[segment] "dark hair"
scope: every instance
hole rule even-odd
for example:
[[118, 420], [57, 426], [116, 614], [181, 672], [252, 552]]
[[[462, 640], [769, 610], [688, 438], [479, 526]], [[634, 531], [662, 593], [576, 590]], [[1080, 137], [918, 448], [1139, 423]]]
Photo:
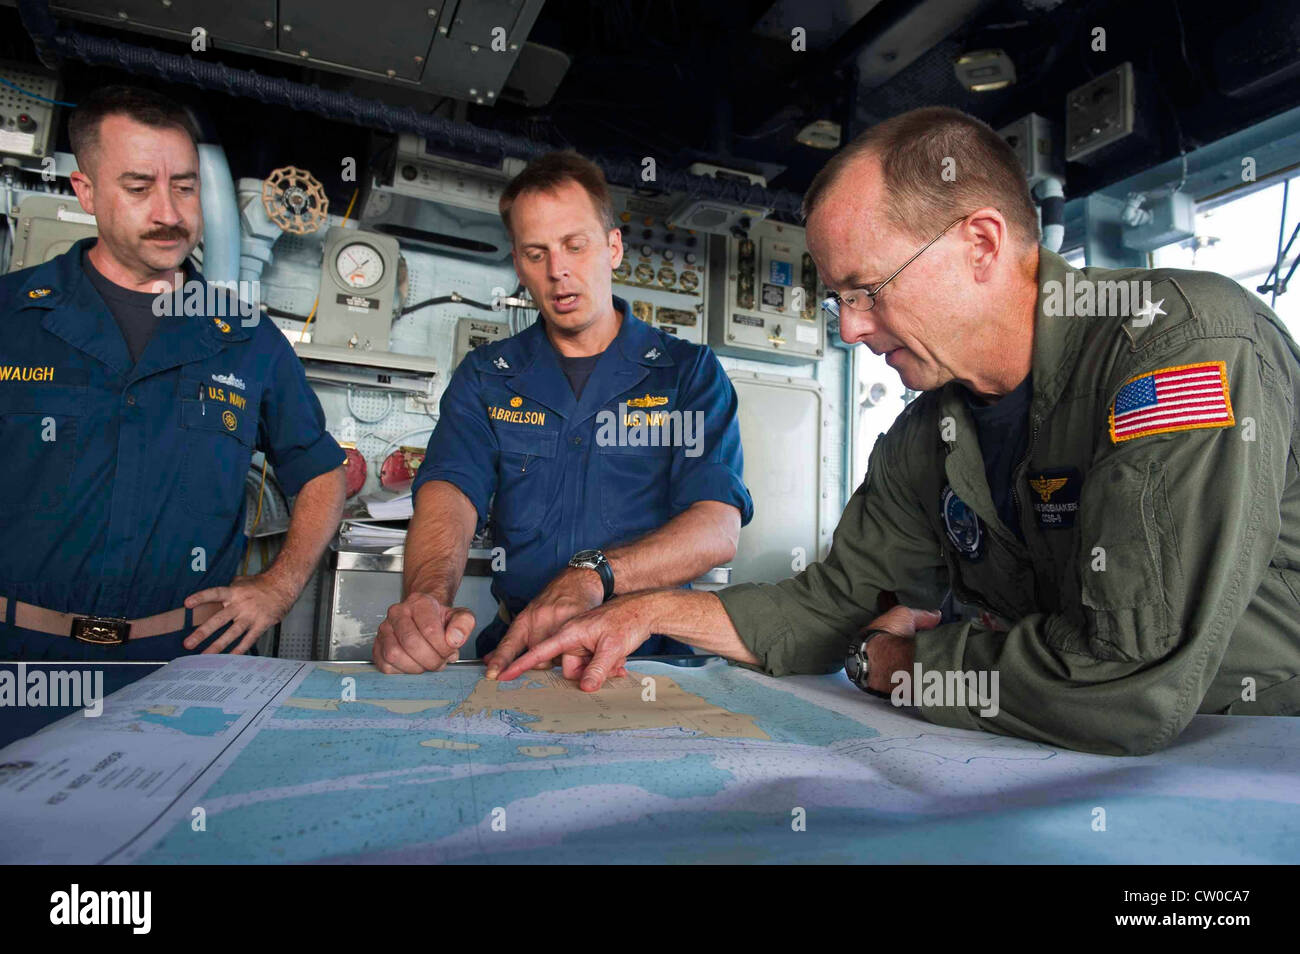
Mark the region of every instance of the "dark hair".
[[101, 123], [108, 115], [124, 115], [139, 123], [160, 128], [178, 128], [184, 131], [197, 146], [199, 134], [187, 111], [176, 102], [163, 95], [147, 89], [122, 85], [100, 88], [79, 103], [68, 121], [68, 132], [72, 150], [82, 171], [86, 170], [88, 161], [98, 148]]
[[605, 177], [599, 166], [572, 150], [565, 150], [545, 154], [533, 160], [509, 182], [499, 200], [499, 210], [507, 230], [512, 236], [510, 212], [515, 201], [523, 192], [552, 191], [567, 182], [577, 182], [588, 193], [598, 217], [607, 232], [615, 227], [612, 202]]
[[[1021, 165], [1008, 143], [984, 122], [956, 109], [945, 107], [924, 107], [900, 114], [866, 130], [827, 162], [814, 178], [803, 198], [802, 211], [806, 220], [846, 165], [869, 154], [880, 158], [888, 204], [886, 214], [890, 222], [916, 240], [928, 239], [956, 216], [986, 206], [997, 208], [1020, 239], [1037, 245], [1039, 235], [1038, 218]], [[953, 168], [955, 175], [949, 182], [942, 174], [945, 168]]]

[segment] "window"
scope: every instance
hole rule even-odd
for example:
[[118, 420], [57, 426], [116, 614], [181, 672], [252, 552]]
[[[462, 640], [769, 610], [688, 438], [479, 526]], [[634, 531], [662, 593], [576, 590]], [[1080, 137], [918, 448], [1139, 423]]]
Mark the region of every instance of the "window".
[[[1289, 329], [1293, 337], [1300, 337], [1300, 270], [1294, 275], [1289, 291], [1275, 295], [1258, 293], [1277, 256], [1279, 228], [1285, 245], [1300, 218], [1300, 174], [1289, 179], [1286, 221], [1282, 222], [1284, 186], [1283, 180], [1198, 210], [1195, 220], [1196, 235], [1194, 239], [1157, 249], [1152, 256], [1154, 266], [1215, 271], [1232, 278], [1273, 308]], [[1290, 264], [1300, 252], [1299, 238], [1280, 267], [1284, 278]]]

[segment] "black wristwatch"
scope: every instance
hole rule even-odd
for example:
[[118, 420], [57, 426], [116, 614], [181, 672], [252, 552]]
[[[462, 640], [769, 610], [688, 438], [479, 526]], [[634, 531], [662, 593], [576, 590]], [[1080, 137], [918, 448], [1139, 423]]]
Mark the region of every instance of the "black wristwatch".
[[614, 594], [615, 583], [612, 568], [604, 553], [599, 549], [586, 549], [576, 552], [569, 561], [568, 566], [578, 568], [584, 568], [596, 570], [603, 582], [604, 592], [603, 600], [608, 601]]
[[851, 682], [867, 693], [882, 698], [890, 699], [890, 693], [868, 687], [870, 665], [866, 650], [869, 642], [877, 636], [888, 631], [872, 628], [851, 642], [845, 665], [845, 672]]

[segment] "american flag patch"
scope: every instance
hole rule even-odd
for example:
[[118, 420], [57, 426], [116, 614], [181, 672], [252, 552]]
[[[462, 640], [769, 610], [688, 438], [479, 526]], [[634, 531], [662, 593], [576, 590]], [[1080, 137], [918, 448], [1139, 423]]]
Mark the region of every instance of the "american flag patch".
[[1228, 427], [1235, 423], [1231, 406], [1225, 361], [1175, 366], [1136, 376], [1124, 384], [1110, 409], [1109, 430], [1113, 444], [1147, 435], [1194, 429]]

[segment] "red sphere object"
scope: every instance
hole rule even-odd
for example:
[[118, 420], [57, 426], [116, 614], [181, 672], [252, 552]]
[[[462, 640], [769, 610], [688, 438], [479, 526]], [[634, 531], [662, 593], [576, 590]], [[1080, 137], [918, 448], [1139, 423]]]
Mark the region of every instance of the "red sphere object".
[[345, 451], [345, 463], [346, 497], [351, 498], [361, 490], [366, 480], [368, 469], [365, 459], [355, 447], [347, 447]]
[[402, 447], [389, 454], [382, 464], [379, 474], [381, 486], [390, 491], [405, 491], [409, 488], [425, 456], [425, 449], [421, 448]]

